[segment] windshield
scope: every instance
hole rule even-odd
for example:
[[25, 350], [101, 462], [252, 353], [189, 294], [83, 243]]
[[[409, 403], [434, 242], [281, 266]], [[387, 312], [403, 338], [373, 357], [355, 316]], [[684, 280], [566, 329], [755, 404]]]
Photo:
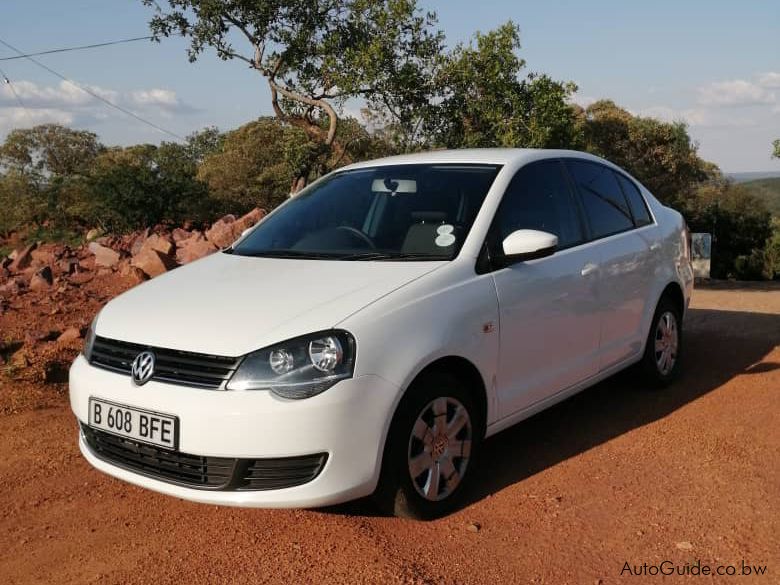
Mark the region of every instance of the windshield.
[[373, 167], [335, 173], [300, 193], [267, 218], [247, 237], [233, 248], [230, 253], [247, 256], [318, 258], [341, 260], [450, 260], [457, 255], [486, 196], [500, 168], [496, 165], [469, 165], [416, 164]]

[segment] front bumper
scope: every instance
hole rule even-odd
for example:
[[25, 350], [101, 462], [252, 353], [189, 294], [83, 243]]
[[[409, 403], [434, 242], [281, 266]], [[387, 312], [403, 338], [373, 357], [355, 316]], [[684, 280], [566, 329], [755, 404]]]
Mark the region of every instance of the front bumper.
[[180, 498], [206, 503], [253, 507], [311, 507], [334, 504], [368, 495], [374, 491], [379, 475], [384, 441], [400, 390], [382, 378], [367, 376], [344, 380], [320, 395], [305, 400], [284, 400], [266, 391], [231, 391], [203, 390], [151, 381], [141, 387], [135, 386], [128, 376], [93, 367], [80, 354], [70, 369], [70, 401], [73, 412], [82, 423], [88, 422], [88, 404], [90, 396], [134, 407], [179, 416], [179, 451], [202, 456], [255, 459], [290, 457], [327, 452], [326, 464], [316, 478], [305, 484], [287, 488], [259, 491], [206, 490], [179, 485], [140, 474], [115, 465], [96, 456], [81, 436], [79, 443], [84, 457], [96, 468], [110, 475], [137, 485]]

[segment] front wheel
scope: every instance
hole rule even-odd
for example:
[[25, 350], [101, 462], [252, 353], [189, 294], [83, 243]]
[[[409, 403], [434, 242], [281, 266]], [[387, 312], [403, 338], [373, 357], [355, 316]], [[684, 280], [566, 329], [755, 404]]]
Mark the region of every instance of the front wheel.
[[645, 352], [642, 362], [642, 367], [645, 373], [656, 386], [665, 386], [671, 383], [679, 372], [682, 349], [682, 317], [679, 307], [667, 297], [661, 299], [655, 312], [646, 344]]
[[474, 464], [484, 430], [482, 415], [475, 407], [473, 399], [465, 385], [456, 377], [444, 372], [432, 372], [423, 376], [410, 387], [395, 416], [388, 437], [380, 482], [375, 498], [382, 509], [398, 516], [422, 519], [440, 517], [457, 507], [474, 472]]

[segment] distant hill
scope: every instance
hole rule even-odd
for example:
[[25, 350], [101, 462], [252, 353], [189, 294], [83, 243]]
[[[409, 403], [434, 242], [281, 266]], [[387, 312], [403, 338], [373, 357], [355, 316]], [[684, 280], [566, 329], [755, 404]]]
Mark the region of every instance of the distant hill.
[[748, 181], [739, 184], [751, 193], [765, 201], [767, 208], [771, 211], [773, 215], [780, 217], [780, 177], [774, 177]]
[[774, 178], [780, 178], [780, 171], [755, 171], [753, 172], [747, 172], [725, 173], [727, 177], [738, 183], [742, 183], [754, 181], [761, 179]]

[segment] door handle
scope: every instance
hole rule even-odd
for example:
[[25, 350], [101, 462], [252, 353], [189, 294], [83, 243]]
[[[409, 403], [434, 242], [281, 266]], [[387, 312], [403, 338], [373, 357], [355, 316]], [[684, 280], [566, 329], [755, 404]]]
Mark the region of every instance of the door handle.
[[598, 270], [598, 265], [588, 262], [583, 267], [581, 270], [581, 274], [584, 278], [594, 273]]

